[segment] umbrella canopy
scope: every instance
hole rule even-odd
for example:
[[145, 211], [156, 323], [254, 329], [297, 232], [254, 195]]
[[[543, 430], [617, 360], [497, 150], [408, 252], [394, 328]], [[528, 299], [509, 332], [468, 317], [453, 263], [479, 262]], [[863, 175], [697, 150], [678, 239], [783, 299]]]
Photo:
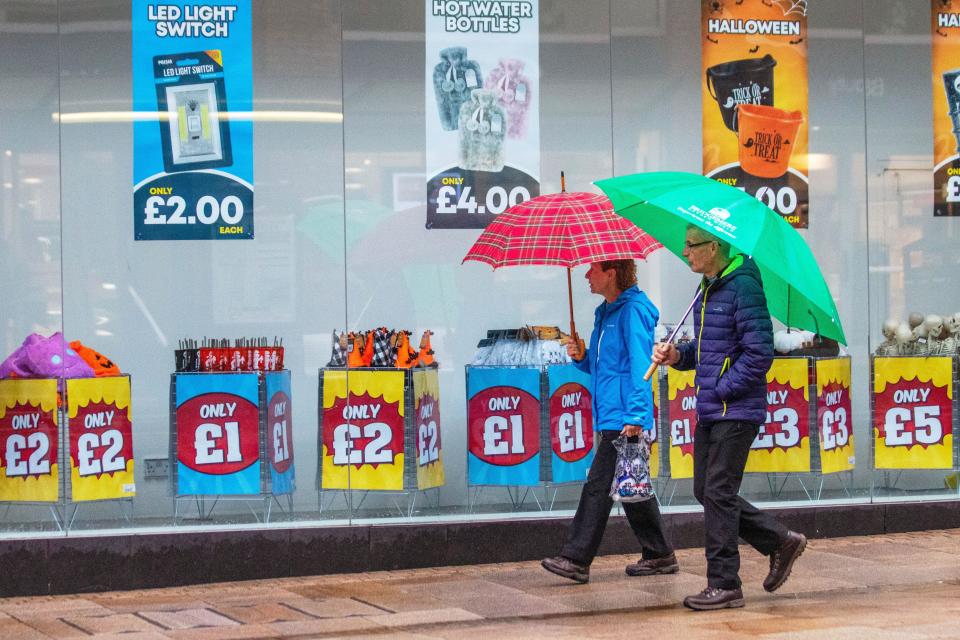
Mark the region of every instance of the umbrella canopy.
[[652, 172], [602, 180], [594, 183], [611, 198], [616, 211], [658, 240], [674, 254], [682, 256], [687, 227], [693, 225], [727, 242], [737, 250], [751, 257], [760, 269], [770, 314], [791, 327], [807, 329], [846, 345], [846, 340], [834, 301], [812, 253], [803, 238], [783, 218], [761, 202], [743, 191], [697, 174], [678, 172]]
[[484, 231], [462, 261], [474, 260], [490, 264], [493, 268], [526, 265], [553, 265], [571, 267], [600, 261], [636, 258], [644, 258], [661, 246], [653, 238], [616, 214], [609, 199], [603, 195], [584, 192], [562, 192], [537, 197], [514, 206], [498, 216]]

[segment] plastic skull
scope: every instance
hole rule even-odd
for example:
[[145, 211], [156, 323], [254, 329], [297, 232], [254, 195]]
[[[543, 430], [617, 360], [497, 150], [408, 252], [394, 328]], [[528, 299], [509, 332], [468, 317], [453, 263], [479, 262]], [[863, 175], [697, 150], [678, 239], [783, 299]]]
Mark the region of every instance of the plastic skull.
[[895, 336], [895, 339], [898, 344], [902, 346], [908, 344], [914, 340], [914, 333], [906, 323], [901, 323], [897, 328]]
[[947, 322], [947, 326], [949, 331], [952, 336], [956, 337], [960, 337], [960, 311], [948, 317]]
[[900, 324], [897, 320], [889, 319], [884, 322], [882, 332], [883, 335], [886, 340], [891, 341], [894, 339], [898, 325]]
[[909, 325], [911, 329], [915, 329], [917, 326], [921, 325], [924, 321], [924, 315], [918, 312], [911, 312], [909, 315]]
[[927, 336], [932, 339], [938, 339], [943, 328], [943, 320], [941, 316], [933, 314], [927, 315], [924, 321], [924, 328]]
[[918, 340], [927, 337], [927, 331], [925, 321], [920, 323], [912, 328], [912, 333], [915, 340]]

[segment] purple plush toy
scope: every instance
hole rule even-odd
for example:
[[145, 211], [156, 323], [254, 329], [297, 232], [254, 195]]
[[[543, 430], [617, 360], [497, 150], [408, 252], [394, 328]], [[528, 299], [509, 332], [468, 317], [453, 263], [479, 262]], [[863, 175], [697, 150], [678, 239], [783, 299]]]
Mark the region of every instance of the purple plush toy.
[[95, 377], [92, 368], [75, 352], [67, 345], [61, 333], [57, 332], [49, 337], [44, 337], [38, 334], [31, 334], [0, 366], [0, 378], [18, 377], [31, 378], [74, 378]]

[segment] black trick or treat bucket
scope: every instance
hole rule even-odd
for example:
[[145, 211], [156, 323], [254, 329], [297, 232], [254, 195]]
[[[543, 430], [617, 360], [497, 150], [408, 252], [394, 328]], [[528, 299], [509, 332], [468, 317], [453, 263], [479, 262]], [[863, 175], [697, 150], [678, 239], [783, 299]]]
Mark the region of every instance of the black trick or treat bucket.
[[957, 142], [958, 153], [960, 153], [960, 69], [954, 69], [945, 72], [942, 74], [948, 106], [948, 113], [951, 119], [952, 125], [952, 130]]
[[724, 124], [730, 130], [736, 133], [738, 128], [736, 107], [740, 104], [748, 104], [773, 106], [774, 99], [773, 69], [777, 61], [769, 54], [761, 58], [742, 59], [723, 63], [710, 67], [706, 71], [706, 79], [708, 91], [718, 104]]

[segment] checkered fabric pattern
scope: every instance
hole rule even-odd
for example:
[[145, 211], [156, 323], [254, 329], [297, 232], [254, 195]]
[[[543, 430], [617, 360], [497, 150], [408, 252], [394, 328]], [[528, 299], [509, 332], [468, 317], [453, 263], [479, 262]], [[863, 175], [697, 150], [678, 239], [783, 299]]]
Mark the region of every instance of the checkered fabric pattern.
[[393, 367], [395, 359], [394, 350], [390, 343], [393, 332], [383, 327], [375, 330], [373, 342], [374, 353], [372, 362], [372, 366], [377, 367]]
[[331, 358], [326, 367], [342, 367], [346, 365], [346, 353], [340, 343], [340, 335], [339, 337], [335, 330], [332, 335], [332, 349]]
[[565, 192], [540, 196], [512, 207], [497, 217], [480, 236], [464, 259], [484, 262], [494, 267], [529, 265], [553, 265], [571, 267], [600, 261], [636, 258], [643, 259], [662, 246], [631, 222], [615, 213], [609, 199], [602, 195], [584, 192]]

